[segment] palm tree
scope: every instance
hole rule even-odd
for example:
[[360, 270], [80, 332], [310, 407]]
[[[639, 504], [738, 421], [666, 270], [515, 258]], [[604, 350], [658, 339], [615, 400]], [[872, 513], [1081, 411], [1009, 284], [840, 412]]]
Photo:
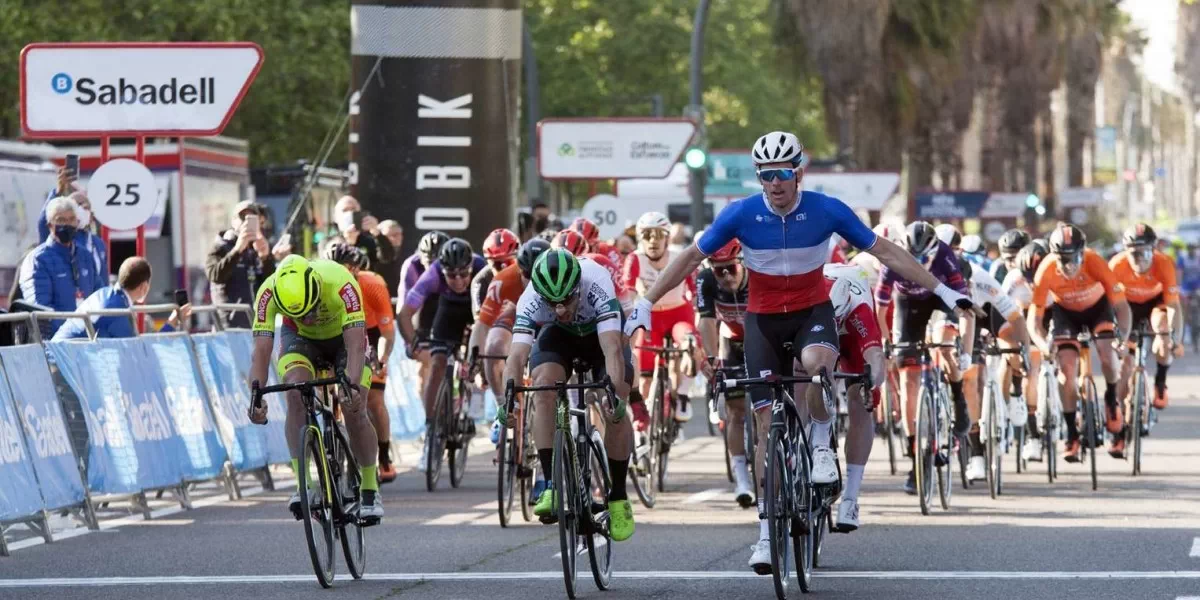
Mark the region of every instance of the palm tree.
[[1104, 52], [1115, 35], [1128, 24], [1128, 19], [1118, 8], [1116, 0], [1068, 0], [1065, 74], [1067, 106], [1067, 153], [1068, 185], [1073, 187], [1082, 186], [1084, 181], [1083, 158], [1094, 133], [1095, 95], [1095, 85], [1104, 63]]

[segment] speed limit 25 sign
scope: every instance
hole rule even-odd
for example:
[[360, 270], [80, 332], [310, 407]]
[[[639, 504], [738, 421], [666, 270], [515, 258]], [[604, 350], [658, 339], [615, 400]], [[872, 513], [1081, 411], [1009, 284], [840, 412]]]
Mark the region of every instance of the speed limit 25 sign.
[[87, 187], [88, 198], [92, 206], [92, 212], [99, 222], [110, 229], [119, 231], [135, 229], [145, 223], [155, 211], [159, 199], [155, 180], [150, 170], [135, 160], [122, 158], [108, 161], [99, 167], [89, 180]]

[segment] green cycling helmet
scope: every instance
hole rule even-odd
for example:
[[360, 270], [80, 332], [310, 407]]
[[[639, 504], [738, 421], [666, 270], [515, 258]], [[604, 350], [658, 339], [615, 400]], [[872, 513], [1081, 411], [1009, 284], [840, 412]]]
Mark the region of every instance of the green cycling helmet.
[[541, 253], [532, 268], [531, 281], [535, 291], [548, 301], [554, 303], [562, 303], [575, 291], [579, 284], [581, 277], [581, 267], [577, 258], [568, 251], [560, 248], [552, 248]]
[[321, 287], [320, 279], [306, 259], [297, 255], [291, 255], [280, 264], [274, 275], [273, 300], [280, 311], [289, 318], [300, 318], [308, 313], [318, 304]]

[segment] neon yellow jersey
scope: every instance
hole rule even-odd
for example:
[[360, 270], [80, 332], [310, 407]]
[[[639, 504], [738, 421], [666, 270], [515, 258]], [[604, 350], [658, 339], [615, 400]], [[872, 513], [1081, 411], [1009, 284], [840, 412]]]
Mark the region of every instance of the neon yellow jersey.
[[[345, 329], [353, 327], [365, 327], [365, 316], [361, 290], [355, 277], [342, 265], [328, 260], [314, 259], [309, 264], [322, 283], [315, 316], [309, 324], [283, 316], [284, 326], [296, 330], [301, 337], [318, 340], [325, 340], [340, 336]], [[254, 305], [255, 312], [252, 330], [254, 335], [273, 336], [275, 320], [279, 310], [274, 298], [275, 275], [273, 274], [260, 285]]]

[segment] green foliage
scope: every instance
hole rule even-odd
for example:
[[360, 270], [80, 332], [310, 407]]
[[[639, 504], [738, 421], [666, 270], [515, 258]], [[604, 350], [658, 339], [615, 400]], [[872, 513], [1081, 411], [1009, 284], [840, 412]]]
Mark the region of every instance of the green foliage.
[[[192, 0], [185, 2], [166, 2], [159, 0], [5, 0], [0, 18], [0, 92], [0, 136], [19, 136], [18, 93], [19, 51], [25, 44], [39, 41], [252, 41], [261, 45], [266, 56], [261, 71], [224, 134], [250, 139], [252, 164], [290, 162], [315, 153], [324, 134], [334, 121], [349, 84], [349, 0]], [[346, 159], [345, 139], [333, 155], [334, 162]]]

